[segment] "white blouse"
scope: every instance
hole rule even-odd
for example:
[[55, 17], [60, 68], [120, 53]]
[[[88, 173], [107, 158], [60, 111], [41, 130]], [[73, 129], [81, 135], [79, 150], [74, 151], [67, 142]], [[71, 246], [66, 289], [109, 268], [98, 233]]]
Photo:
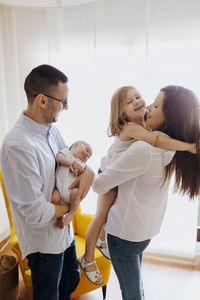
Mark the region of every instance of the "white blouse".
[[170, 181], [166, 181], [163, 185], [165, 167], [171, 160], [176, 152], [159, 149], [141, 141], [138, 141], [129, 146], [112, 165], [108, 166], [103, 173], [96, 175], [93, 184], [93, 190], [99, 194], [104, 194], [112, 188], [118, 185], [118, 194], [114, 203], [109, 212], [106, 227], [106, 231], [113, 235], [126, 240], [139, 242], [151, 238], [159, 233], [163, 219], [167, 204], [168, 186]]
[[109, 166], [117, 159], [118, 159], [121, 153], [127, 150], [127, 149], [132, 143], [136, 141], [137, 140], [133, 139], [126, 141], [121, 141], [118, 136], [116, 136], [113, 143], [108, 150], [107, 155], [103, 156], [100, 163], [100, 168], [102, 172]]

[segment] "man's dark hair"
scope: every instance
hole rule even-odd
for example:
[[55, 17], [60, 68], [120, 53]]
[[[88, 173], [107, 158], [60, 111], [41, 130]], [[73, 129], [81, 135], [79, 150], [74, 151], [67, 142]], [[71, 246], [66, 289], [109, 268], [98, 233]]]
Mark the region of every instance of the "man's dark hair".
[[67, 76], [62, 72], [51, 65], [43, 64], [33, 69], [28, 75], [25, 80], [24, 87], [27, 97], [29, 103], [33, 103], [34, 99], [34, 95], [41, 93], [48, 93], [51, 87], [53, 86], [57, 86], [60, 80], [62, 83], [66, 83], [68, 80]]

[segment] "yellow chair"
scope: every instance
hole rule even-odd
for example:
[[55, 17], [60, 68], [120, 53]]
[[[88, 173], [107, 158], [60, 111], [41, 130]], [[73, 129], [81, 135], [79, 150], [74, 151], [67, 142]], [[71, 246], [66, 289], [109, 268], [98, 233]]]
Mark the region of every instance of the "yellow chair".
[[[29, 300], [33, 299], [32, 293], [32, 289], [31, 272], [28, 266], [26, 257], [23, 261], [21, 253], [16, 235], [14, 226], [9, 202], [3, 182], [1, 171], [0, 172], [0, 181], [2, 188], [3, 193], [7, 211], [10, 225], [11, 233], [11, 247], [13, 251], [17, 255], [21, 272], [23, 277], [27, 292], [28, 298]], [[102, 285], [98, 286], [91, 283], [87, 278], [81, 269], [81, 279], [76, 289], [72, 295], [72, 298], [77, 297], [83, 294], [87, 293], [100, 287], [102, 287], [103, 299], [107, 298], [106, 297], [106, 286], [109, 278], [111, 267], [111, 262], [102, 255], [98, 249], [95, 250], [95, 257], [97, 265], [103, 277], [103, 281]], [[85, 214], [81, 212], [81, 208], [79, 207], [73, 220], [73, 225], [75, 236], [76, 242], [77, 256], [79, 257], [84, 254], [85, 246], [85, 242], [87, 229], [91, 221], [92, 221], [93, 215]]]

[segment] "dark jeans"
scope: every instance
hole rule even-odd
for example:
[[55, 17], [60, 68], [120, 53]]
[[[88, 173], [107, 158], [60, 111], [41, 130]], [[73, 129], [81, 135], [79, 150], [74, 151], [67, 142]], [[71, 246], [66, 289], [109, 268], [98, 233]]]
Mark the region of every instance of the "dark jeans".
[[109, 250], [113, 267], [118, 278], [122, 295], [123, 300], [144, 300], [144, 292], [143, 288], [141, 272], [142, 256], [143, 252], [150, 242], [150, 240], [146, 240], [141, 242], [133, 242], [124, 240], [109, 234], [108, 233], [107, 239]]
[[75, 244], [75, 239], [70, 246], [63, 252], [59, 254], [44, 254], [39, 252], [31, 254], [27, 256], [28, 261], [28, 265], [31, 270], [31, 274], [33, 290], [33, 300], [71, 300], [71, 294], [76, 288], [80, 280], [80, 273], [77, 261], [76, 251]]

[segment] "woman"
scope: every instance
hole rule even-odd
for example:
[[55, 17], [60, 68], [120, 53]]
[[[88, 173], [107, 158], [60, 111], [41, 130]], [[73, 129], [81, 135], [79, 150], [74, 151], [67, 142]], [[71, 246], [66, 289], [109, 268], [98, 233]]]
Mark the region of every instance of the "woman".
[[[199, 194], [200, 186], [200, 161], [199, 156], [185, 152], [172, 152], [159, 149], [151, 146], [143, 142], [136, 142], [131, 145], [121, 156], [117, 161], [102, 173], [96, 176], [93, 185], [94, 191], [100, 194], [104, 194], [114, 187], [118, 185], [118, 194], [115, 202], [109, 211], [107, 223], [106, 227], [109, 250], [112, 262], [119, 281], [123, 299], [126, 300], [130, 299], [137, 300], [144, 299], [141, 275], [141, 261], [142, 253], [149, 243], [152, 237], [159, 233], [160, 228], [164, 215], [166, 209], [169, 180], [173, 171], [175, 172], [176, 184], [177, 189], [182, 193], [187, 193], [191, 199]], [[154, 103], [148, 107], [148, 111], [146, 119], [146, 124], [154, 130], [158, 130], [169, 135], [173, 138], [192, 143], [196, 143], [198, 152], [199, 148], [200, 129], [199, 124], [199, 104], [195, 95], [189, 90], [182, 87], [172, 86], [168, 86], [160, 91]]]
[[[101, 160], [99, 172], [102, 172], [112, 164], [131, 144], [137, 140], [141, 140], [150, 144], [156, 144], [156, 146], [163, 149], [185, 151], [192, 151], [196, 154], [196, 144], [187, 143], [164, 136], [159, 136], [153, 132], [151, 132], [146, 129], [146, 125], [144, 121], [144, 113], [146, 109], [145, 101], [135, 87], [131, 86], [123, 86], [116, 90], [113, 95], [111, 100], [110, 123], [109, 121], [108, 135], [115, 137], [115, 138], [106, 155]], [[99, 249], [105, 257], [109, 259], [109, 255], [105, 239], [105, 232], [102, 228], [106, 222], [109, 209], [113, 204], [115, 200], [117, 192], [117, 187], [104, 194], [97, 198], [97, 210], [95, 215], [87, 230], [85, 252], [83, 256], [79, 258], [79, 264], [82, 269], [89, 280], [94, 284], [101, 285], [103, 281], [103, 278], [98, 269], [94, 260], [95, 246]]]

